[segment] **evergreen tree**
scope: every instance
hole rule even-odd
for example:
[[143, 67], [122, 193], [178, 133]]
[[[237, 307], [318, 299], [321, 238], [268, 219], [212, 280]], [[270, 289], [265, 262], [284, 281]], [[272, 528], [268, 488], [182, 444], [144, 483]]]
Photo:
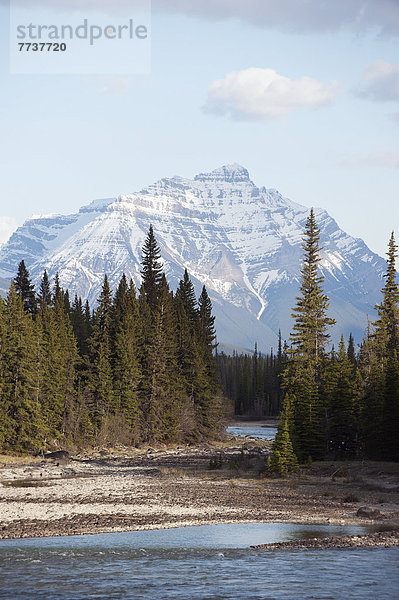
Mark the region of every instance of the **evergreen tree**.
[[37, 303], [34, 288], [34, 286], [31, 282], [27, 268], [26, 268], [24, 260], [22, 260], [19, 265], [17, 275], [15, 279], [14, 278], [16, 292], [21, 296], [24, 304], [24, 308], [27, 312], [33, 316], [35, 316], [37, 311]]
[[275, 440], [273, 444], [273, 451], [270, 463], [270, 467], [273, 472], [283, 475], [289, 472], [297, 467], [297, 460], [290, 437], [288, 421], [287, 418], [282, 418], [279, 424]]
[[6, 343], [7, 328], [6, 327], [6, 307], [3, 298], [0, 297], [0, 449], [4, 448], [6, 438], [10, 428], [9, 418], [5, 394], [5, 381], [6, 367], [5, 363]]
[[353, 367], [345, 348], [343, 335], [340, 341], [338, 354], [335, 359], [331, 361], [328, 376], [328, 381], [327, 385], [329, 400], [328, 412], [329, 428], [329, 450], [333, 455], [335, 460], [354, 458], [357, 447], [356, 403], [359, 396], [358, 381], [354, 376]]
[[309, 456], [313, 459], [322, 459], [326, 451], [325, 399], [322, 392], [322, 380], [325, 361], [325, 347], [329, 338], [328, 329], [335, 321], [327, 316], [328, 300], [322, 289], [323, 278], [318, 271], [321, 249], [319, 245], [320, 234], [312, 208], [306, 223], [304, 241], [302, 246], [304, 251], [303, 265], [301, 271], [302, 280], [297, 303], [293, 310], [293, 316], [295, 320], [291, 337], [292, 348], [289, 353], [290, 361], [285, 373], [284, 382], [287, 392], [293, 399], [294, 429], [293, 440], [295, 453], [300, 460], [306, 460]]
[[78, 357], [77, 344], [69, 318], [65, 313], [63, 299], [58, 297], [53, 308], [49, 312], [48, 323], [44, 324], [41, 337], [42, 341], [42, 377], [40, 395], [43, 414], [46, 418], [47, 430], [52, 439], [68, 436], [67, 423], [74, 409], [76, 372]]
[[112, 319], [113, 323], [113, 331], [116, 331], [118, 328], [121, 320], [126, 310], [130, 300], [128, 297], [128, 293], [129, 289], [127, 282], [126, 276], [124, 272], [117, 288], [113, 301]]
[[356, 371], [357, 364], [357, 360], [355, 350], [354, 341], [352, 333], [350, 333], [348, 342], [347, 355], [350, 362], [352, 366], [354, 371]]
[[385, 275], [385, 285], [382, 290], [383, 298], [382, 303], [376, 307], [379, 317], [375, 324], [375, 336], [376, 352], [383, 369], [385, 378], [385, 385], [382, 418], [383, 441], [382, 456], [387, 460], [399, 460], [399, 438], [398, 434], [399, 420], [399, 367], [398, 363], [399, 345], [399, 288], [396, 271], [397, 245], [392, 231], [388, 246], [387, 261], [387, 271]]
[[198, 301], [199, 313], [199, 334], [204, 345], [208, 350], [211, 355], [213, 351], [217, 346], [216, 342], [215, 319], [212, 313], [212, 304], [207, 292], [205, 285], [204, 285]]
[[139, 312], [134, 283], [130, 281], [130, 288], [126, 287], [126, 278], [123, 276], [114, 300], [114, 319], [118, 314], [115, 329], [114, 381], [116, 401], [118, 408], [123, 414], [131, 430], [132, 439], [137, 442], [140, 437], [140, 405], [139, 390], [141, 378], [141, 368], [139, 358]]
[[105, 275], [101, 293], [98, 302], [98, 307], [94, 316], [94, 323], [91, 337], [89, 341], [91, 364], [90, 362], [89, 387], [93, 398], [92, 413], [92, 417], [97, 427], [100, 427], [103, 417], [113, 412], [114, 406], [114, 391], [112, 365], [112, 341], [111, 337], [112, 317], [112, 297], [107, 275]]
[[64, 293], [64, 298], [63, 307], [65, 315], [69, 317], [71, 313], [71, 306], [70, 301], [68, 288]]
[[382, 455], [385, 460], [394, 461], [399, 461], [399, 408], [399, 363], [397, 351], [393, 350], [387, 366], [385, 378], [385, 395], [383, 411], [383, 420], [384, 442]]
[[159, 296], [159, 305], [155, 315], [155, 325], [148, 355], [147, 371], [149, 376], [150, 387], [146, 410], [146, 427], [149, 440], [156, 441], [172, 440], [176, 438], [178, 430], [178, 417], [183, 397], [183, 386], [177, 359], [177, 343], [175, 313], [172, 296], [164, 275], [161, 284], [161, 290]]
[[22, 293], [17, 293], [16, 284], [12, 281], [6, 302], [4, 327], [3, 332], [3, 356], [2, 411], [6, 416], [6, 423], [2, 425], [5, 449], [15, 451], [38, 450], [43, 444], [46, 431], [44, 419], [41, 414], [37, 391], [37, 369], [35, 348], [37, 344], [33, 321], [30, 314], [25, 311]]
[[188, 317], [191, 329], [193, 330], [197, 323], [199, 315], [195, 293], [194, 287], [189, 277], [187, 269], [185, 269], [184, 274], [184, 279], [179, 281], [179, 286], [176, 292], [176, 298], [180, 300], [184, 309], [185, 313]]
[[197, 355], [196, 362], [198, 374], [197, 380], [198, 386], [197, 400], [200, 411], [200, 419], [201, 427], [206, 431], [216, 430], [220, 424], [220, 402], [218, 399], [219, 381], [214, 351], [217, 348], [215, 326], [214, 328], [215, 318], [212, 313], [212, 304], [204, 285], [198, 301], [199, 317], [195, 334]]
[[51, 304], [51, 293], [49, 281], [47, 271], [45, 270], [41, 281], [40, 286], [38, 297], [38, 302], [40, 310], [45, 308], [43, 307], [49, 307]]
[[157, 304], [162, 278], [162, 270], [163, 266], [161, 262], [160, 263], [161, 254], [154, 235], [152, 225], [150, 225], [149, 231], [142, 250], [142, 271], [141, 271], [143, 282], [148, 304], [152, 311], [155, 309]]
[[63, 299], [64, 294], [63, 290], [61, 287], [59, 279], [59, 273], [57, 272], [55, 276], [53, 291], [52, 299], [52, 303], [55, 304], [57, 300], [63, 302], [64, 297]]
[[323, 293], [322, 285], [324, 278], [318, 271], [318, 264], [320, 260], [320, 253], [321, 249], [319, 245], [320, 231], [316, 223], [313, 209], [312, 209], [306, 223], [304, 241], [302, 245], [304, 252], [303, 265], [301, 271], [301, 280], [300, 295], [293, 310], [293, 316], [295, 320], [291, 337], [291, 343], [297, 355], [302, 355], [308, 361], [312, 362], [316, 369], [329, 339], [328, 328], [336, 322], [327, 316], [327, 311], [329, 304], [328, 297]]
[[380, 356], [385, 354], [386, 358], [392, 356], [394, 351], [397, 351], [399, 347], [399, 287], [395, 277], [397, 277], [396, 270], [397, 246], [395, 242], [394, 233], [392, 232], [389, 242], [389, 247], [387, 255], [387, 271], [385, 275], [385, 285], [382, 290], [383, 298], [382, 303], [376, 306], [379, 318], [375, 323], [375, 337]]
[[362, 374], [363, 384], [363, 392], [361, 400], [360, 415], [361, 441], [362, 447], [367, 457], [373, 459], [378, 460], [382, 458], [383, 454], [384, 437], [383, 426], [383, 411], [385, 396], [385, 376], [384, 367], [376, 348], [376, 342], [369, 324], [366, 338], [362, 344], [360, 349], [359, 362], [359, 367]]
[[[71, 307], [70, 318], [73, 329], [74, 334], [76, 339], [81, 356], [87, 355], [88, 350], [87, 341], [89, 337], [89, 327], [83, 307], [82, 299], [76, 295]], [[90, 311], [89, 314], [90, 317]]]

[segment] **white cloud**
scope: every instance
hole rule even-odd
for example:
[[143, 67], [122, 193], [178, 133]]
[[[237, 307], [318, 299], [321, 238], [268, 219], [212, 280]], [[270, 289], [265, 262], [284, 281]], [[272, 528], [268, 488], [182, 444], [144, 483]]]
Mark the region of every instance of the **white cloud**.
[[0, 216], [0, 245], [4, 244], [15, 230], [18, 226], [17, 222], [14, 218], [5, 216]]
[[[384, 35], [399, 35], [399, 19], [398, 0], [254, 0], [152, 0], [153, 10], [168, 13], [175, 13], [215, 20], [238, 19], [266, 28], [274, 28], [291, 32], [305, 32], [336, 31], [342, 29], [348, 29], [357, 32], [377, 30]], [[124, 12], [134, 9], [141, 0], [35, 0], [35, 6], [46, 5], [71, 10], [100, 10]], [[33, 0], [18, 0], [31, 6]], [[0, 0], [0, 4], [8, 4], [9, 0]]]
[[361, 85], [357, 91], [358, 96], [371, 99], [377, 101], [399, 101], [399, 64], [392, 64], [382, 60], [378, 60], [371, 64], [366, 71], [364, 79]]
[[266, 28], [276, 28], [286, 31], [295, 32], [334, 31], [344, 28], [348, 28], [358, 32], [376, 28], [383, 34], [399, 35], [399, 14], [397, 0], [286, 0], [201, 0], [153, 0], [153, 5], [157, 8], [170, 12], [174, 11], [214, 19], [238, 18]]
[[249, 68], [244, 70], [232, 72], [226, 75], [224, 79], [214, 81], [208, 88], [208, 97], [204, 108], [205, 112], [221, 115], [227, 115], [234, 119], [240, 120], [279, 119], [298, 109], [305, 108], [317, 108], [331, 103], [337, 93], [338, 87], [337, 82], [323, 83], [309, 77], [304, 76], [297, 80], [293, 80], [278, 74], [275, 70], [268, 68]]
[[342, 158], [340, 162], [341, 166], [354, 167], [361, 166], [387, 168], [399, 168], [399, 151], [380, 151], [364, 155], [355, 155]]

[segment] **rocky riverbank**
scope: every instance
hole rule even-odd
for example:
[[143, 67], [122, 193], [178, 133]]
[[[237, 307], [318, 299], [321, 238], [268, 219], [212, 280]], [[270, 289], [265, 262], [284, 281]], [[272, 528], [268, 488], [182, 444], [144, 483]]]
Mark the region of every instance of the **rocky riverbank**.
[[359, 536], [347, 536], [323, 538], [317, 538], [302, 540], [296, 540], [285, 542], [270, 544], [266, 544], [251, 546], [252, 549], [306, 549], [345, 548], [376, 547], [392, 547], [399, 546], [399, 530], [377, 532]]
[[299, 471], [295, 475], [280, 479], [269, 478], [263, 473], [272, 442], [248, 439], [194, 447], [131, 449], [121, 448], [47, 459], [14, 459], [4, 456], [0, 461], [0, 538], [12, 538], [86, 534], [219, 523], [260, 522], [289, 522], [317, 524], [358, 524], [399, 529], [399, 466], [387, 463], [320, 463]]

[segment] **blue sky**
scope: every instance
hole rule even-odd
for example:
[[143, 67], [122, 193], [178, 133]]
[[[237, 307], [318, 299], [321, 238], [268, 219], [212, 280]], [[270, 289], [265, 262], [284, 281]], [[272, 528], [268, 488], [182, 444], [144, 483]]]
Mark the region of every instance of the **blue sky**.
[[[384, 254], [391, 229], [399, 230], [399, 8], [396, 0], [376, 0], [373, 10], [364, 0], [336, 0], [326, 15], [322, 0], [279, 0], [230, 0], [196, 3], [189, 0], [153, 0], [152, 29], [152, 63], [150, 75], [122, 76], [60, 75], [11, 75], [9, 67], [9, 11], [6, 1], [0, 0], [0, 199], [0, 238], [32, 213], [70, 213], [94, 199], [135, 191], [160, 178], [177, 174], [189, 177], [234, 161], [245, 165], [256, 184], [274, 188], [298, 203], [326, 208], [344, 230], [363, 239], [374, 251]], [[82, 18], [95, 5], [107, 4], [116, 10], [130, 0], [81, 0]]]

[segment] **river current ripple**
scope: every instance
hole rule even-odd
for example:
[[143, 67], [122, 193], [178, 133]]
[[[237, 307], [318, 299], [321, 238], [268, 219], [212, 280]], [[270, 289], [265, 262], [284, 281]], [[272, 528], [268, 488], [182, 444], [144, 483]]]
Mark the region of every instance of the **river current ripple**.
[[0, 543], [0, 598], [23, 600], [74, 600], [89, 599], [120, 600], [161, 599], [214, 600], [241, 599], [262, 600], [277, 599], [302, 600], [335, 600], [360, 599], [397, 600], [399, 587], [399, 548], [379, 548], [308, 550], [250, 550], [249, 545], [325, 535], [361, 534], [366, 530], [361, 527], [316, 526], [270, 523], [202, 526], [165, 530], [23, 540], [5, 540]]

